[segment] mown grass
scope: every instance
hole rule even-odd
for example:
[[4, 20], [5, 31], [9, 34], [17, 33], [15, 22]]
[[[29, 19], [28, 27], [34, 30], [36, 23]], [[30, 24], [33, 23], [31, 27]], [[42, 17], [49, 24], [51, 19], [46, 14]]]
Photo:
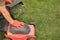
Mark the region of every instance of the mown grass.
[[[20, 10], [18, 6], [14, 7], [12, 10], [12, 12], [15, 18], [26, 23], [34, 22], [36, 26], [35, 25], [36, 33], [36, 40], [60, 40], [60, 0], [23, 0], [23, 1], [25, 5], [24, 9], [23, 7], [23, 12], [18, 11]], [[20, 14], [23, 13], [23, 15]]]

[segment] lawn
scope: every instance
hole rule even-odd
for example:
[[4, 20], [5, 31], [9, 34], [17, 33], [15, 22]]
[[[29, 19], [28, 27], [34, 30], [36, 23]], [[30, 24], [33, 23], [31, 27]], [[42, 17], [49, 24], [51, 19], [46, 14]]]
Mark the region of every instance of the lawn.
[[[25, 7], [21, 9], [23, 9], [23, 11], [19, 9], [19, 6], [18, 5], [14, 7], [13, 6], [12, 12], [14, 17], [17, 19], [26, 23], [31, 23], [32, 21], [35, 25], [36, 33], [36, 40], [60, 40], [60, 0], [23, 0], [23, 1], [25, 5]], [[21, 11], [22, 11], [22, 12], [21, 13]]]

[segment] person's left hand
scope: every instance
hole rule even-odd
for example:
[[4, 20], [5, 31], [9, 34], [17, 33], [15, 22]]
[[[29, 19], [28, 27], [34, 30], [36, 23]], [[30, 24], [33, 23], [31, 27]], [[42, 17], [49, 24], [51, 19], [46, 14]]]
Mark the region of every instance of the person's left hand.
[[24, 26], [24, 23], [17, 20], [13, 20], [15, 21], [10, 25], [16, 26], [15, 27], [19, 28]]

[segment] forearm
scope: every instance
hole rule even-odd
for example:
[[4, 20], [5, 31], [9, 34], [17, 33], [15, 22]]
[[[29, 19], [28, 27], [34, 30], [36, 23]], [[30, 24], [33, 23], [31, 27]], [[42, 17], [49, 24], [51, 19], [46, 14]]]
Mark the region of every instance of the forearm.
[[5, 7], [1, 7], [4, 9], [1, 10], [2, 14], [8, 22], [12, 24], [14, 20], [12, 18], [10, 15], [10, 14]]

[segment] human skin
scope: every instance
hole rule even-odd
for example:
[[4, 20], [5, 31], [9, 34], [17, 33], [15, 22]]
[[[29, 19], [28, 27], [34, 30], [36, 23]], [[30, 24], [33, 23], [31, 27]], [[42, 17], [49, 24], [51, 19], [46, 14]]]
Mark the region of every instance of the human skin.
[[0, 10], [5, 19], [11, 24], [14, 22], [12, 21], [14, 21], [10, 15], [10, 13], [8, 11], [5, 6], [0, 6]]

